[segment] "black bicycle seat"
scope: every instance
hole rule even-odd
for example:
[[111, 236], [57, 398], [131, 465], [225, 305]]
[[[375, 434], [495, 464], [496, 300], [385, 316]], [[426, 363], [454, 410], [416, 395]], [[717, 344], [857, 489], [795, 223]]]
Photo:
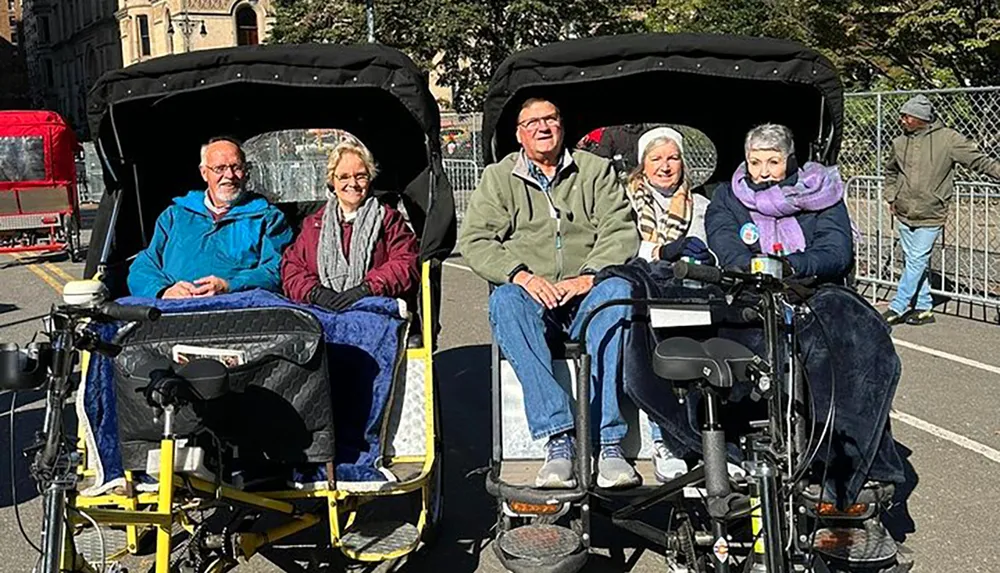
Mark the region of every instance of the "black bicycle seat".
[[16, 344], [10, 343], [0, 344], [0, 390], [24, 391], [41, 387], [45, 381], [48, 369], [52, 359], [52, 348], [47, 342], [33, 342], [25, 349], [20, 349]]
[[662, 378], [673, 381], [690, 381], [704, 379], [710, 385], [717, 388], [731, 388], [736, 380], [746, 380], [746, 368], [755, 358], [754, 353], [744, 346], [736, 342], [720, 338], [714, 338], [701, 342], [685, 337], [673, 337], [659, 343], [654, 352], [652, 363], [654, 372]]

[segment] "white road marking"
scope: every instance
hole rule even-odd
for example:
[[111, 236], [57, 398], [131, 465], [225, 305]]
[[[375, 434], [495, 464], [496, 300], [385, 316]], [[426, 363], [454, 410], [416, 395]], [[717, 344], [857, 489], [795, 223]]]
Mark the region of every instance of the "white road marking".
[[893, 338], [894, 343], [899, 346], [941, 358], [989, 372], [1000, 375], [1000, 367], [994, 366], [939, 350], [905, 341], [897, 338]]
[[[945, 440], [965, 449], [981, 455], [994, 462], [1000, 463], [1000, 451], [961, 435], [900, 411], [893, 411], [889, 414], [893, 419], [928, 433], [938, 438]], [[994, 366], [924, 346], [893, 338], [895, 344], [899, 346], [983, 370], [991, 373], [1000, 374], [1000, 367]], [[444, 265], [471, 272], [470, 267], [445, 260]]]
[[444, 261], [442, 264], [446, 266], [462, 270], [469, 272], [472, 272], [472, 269], [470, 267], [456, 263], [448, 261]]
[[994, 462], [1000, 463], [1000, 451], [992, 448], [961, 435], [905, 413], [893, 410], [890, 414], [891, 418], [933, 435], [968, 450], [981, 455]]

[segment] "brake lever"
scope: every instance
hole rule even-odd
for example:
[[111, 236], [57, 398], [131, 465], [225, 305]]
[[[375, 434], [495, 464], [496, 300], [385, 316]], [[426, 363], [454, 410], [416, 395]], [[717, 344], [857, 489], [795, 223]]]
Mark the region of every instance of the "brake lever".
[[87, 329], [82, 329], [78, 332], [75, 346], [79, 350], [94, 352], [110, 358], [116, 358], [122, 351], [122, 346], [102, 340], [99, 336]]

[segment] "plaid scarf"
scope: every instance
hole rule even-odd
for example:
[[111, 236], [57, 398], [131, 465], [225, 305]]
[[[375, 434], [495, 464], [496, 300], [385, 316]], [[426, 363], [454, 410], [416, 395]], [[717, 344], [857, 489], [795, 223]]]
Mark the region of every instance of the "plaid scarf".
[[644, 177], [629, 187], [628, 195], [634, 209], [638, 215], [638, 226], [642, 240], [662, 245], [667, 244], [685, 236], [690, 226], [693, 214], [693, 199], [685, 181], [671, 196], [668, 210], [657, 212], [655, 194], [660, 192], [651, 186]]

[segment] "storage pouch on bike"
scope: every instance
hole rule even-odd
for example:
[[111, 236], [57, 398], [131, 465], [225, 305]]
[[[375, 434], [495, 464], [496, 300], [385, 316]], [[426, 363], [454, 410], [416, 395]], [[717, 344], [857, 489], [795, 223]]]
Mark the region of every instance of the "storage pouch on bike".
[[322, 463], [334, 460], [334, 420], [325, 346], [319, 322], [307, 311], [291, 308], [252, 308], [244, 309], [165, 314], [156, 322], [144, 323], [121, 338], [123, 350], [114, 362], [119, 434], [125, 469], [145, 469], [147, 450], [158, 448], [163, 431], [162, 420], [154, 420], [154, 411], [140, 390], [148, 384], [151, 364], [180, 366], [179, 362], [200, 357], [215, 357], [228, 365], [231, 393], [207, 402], [189, 404], [176, 411], [173, 431], [179, 439], [209, 432], [236, 448], [240, 459], [287, 463], [305, 462]]

